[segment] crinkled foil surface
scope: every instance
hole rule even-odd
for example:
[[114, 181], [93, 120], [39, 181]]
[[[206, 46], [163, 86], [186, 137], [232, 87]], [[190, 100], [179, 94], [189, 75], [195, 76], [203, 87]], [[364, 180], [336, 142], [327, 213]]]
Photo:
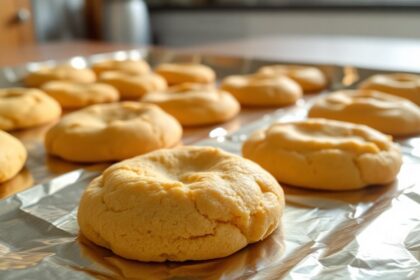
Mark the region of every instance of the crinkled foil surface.
[[[265, 240], [247, 247], [229, 257], [207, 261], [178, 263], [170, 262], [161, 264], [143, 263], [124, 259], [107, 250], [93, 244], [79, 235], [76, 214], [81, 193], [90, 181], [100, 173], [101, 168], [74, 165], [55, 161], [45, 156], [41, 142], [36, 140], [42, 139], [42, 133], [36, 137], [22, 137], [31, 155], [21, 181], [30, 177], [37, 185], [0, 201], [0, 279], [188, 279], [420, 279], [420, 142], [418, 138], [399, 139], [404, 157], [404, 163], [396, 181], [390, 185], [370, 187], [360, 191], [336, 192], [309, 191], [283, 185], [287, 203], [281, 227]], [[318, 95], [311, 95], [296, 106], [277, 110], [266, 110], [246, 111], [237, 119], [226, 125], [186, 132], [183, 143], [216, 146], [239, 155], [242, 143], [250, 133], [275, 121], [301, 119], [305, 117], [308, 106]], [[275, 62], [221, 56], [179, 55], [169, 51], [142, 50], [131, 52], [122, 52], [88, 58], [73, 58], [71, 62], [88, 63], [92, 60], [109, 57], [144, 56], [153, 64], [163, 61], [192, 61], [206, 63], [215, 68], [221, 77], [228, 74], [252, 72], [261, 65]], [[351, 67], [321, 66], [330, 76], [332, 84], [331, 89], [350, 87], [359, 80], [379, 71]], [[19, 83], [19, 79], [27, 70], [41, 64], [33, 64], [22, 67], [0, 70], [0, 85], [5, 86]], [[8, 186], [15, 192], [21, 188]]]

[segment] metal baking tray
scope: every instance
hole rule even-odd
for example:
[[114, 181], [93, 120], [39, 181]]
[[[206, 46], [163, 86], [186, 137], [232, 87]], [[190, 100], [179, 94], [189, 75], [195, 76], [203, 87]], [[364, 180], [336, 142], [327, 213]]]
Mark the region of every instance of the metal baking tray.
[[[0, 186], [0, 197], [7, 197], [0, 201], [0, 279], [124, 279], [299, 279], [415, 279], [420, 277], [420, 177], [420, 140], [416, 137], [396, 140], [401, 144], [405, 162], [396, 182], [385, 186], [373, 186], [359, 191], [337, 192], [308, 191], [283, 185], [287, 203], [281, 228], [264, 241], [250, 245], [229, 257], [207, 261], [178, 263], [170, 262], [161, 264], [143, 263], [124, 259], [103, 248], [97, 246], [79, 236], [76, 215], [80, 195], [89, 182], [110, 164], [84, 165], [74, 164], [46, 155], [43, 146], [43, 136], [50, 125], [12, 133], [22, 140], [29, 152], [29, 157], [25, 168], [15, 178]], [[353, 87], [360, 81], [373, 74], [389, 71], [361, 68], [353, 66], [315, 65], [326, 73], [330, 81], [330, 88], [322, 93], [306, 95], [297, 105], [283, 108], [253, 109], [243, 109], [239, 116], [228, 123], [184, 130], [183, 144], [210, 145], [238, 154], [243, 141], [254, 130], [268, 125], [273, 121], [305, 118], [308, 107], [316, 98], [333, 90]], [[95, 61], [113, 58], [145, 58], [153, 66], [163, 62], [199, 62], [212, 66], [220, 79], [227, 75], [252, 73], [262, 65], [278, 63], [294, 63], [289, 61], [273, 61], [226, 56], [193, 54], [181, 54], [174, 51], [158, 49], [142, 49], [81, 57], [74, 57], [67, 60], [38, 62], [21, 66], [0, 69], [0, 87], [19, 86], [22, 78], [28, 71], [47, 65], [69, 63], [78, 67], [83, 67]]]

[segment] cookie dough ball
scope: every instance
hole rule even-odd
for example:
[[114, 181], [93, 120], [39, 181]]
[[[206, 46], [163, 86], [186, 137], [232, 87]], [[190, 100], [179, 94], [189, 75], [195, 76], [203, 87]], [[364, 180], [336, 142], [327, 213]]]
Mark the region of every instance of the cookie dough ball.
[[136, 74], [128, 74], [123, 72], [115, 71], [109, 71], [111, 72], [106, 72], [101, 75], [99, 81], [108, 84], [116, 88], [119, 92], [122, 99], [136, 99], [144, 96], [147, 92], [162, 91], [167, 88], [167, 84], [165, 80], [160, 76], [156, 74], [152, 73], [138, 75]]
[[193, 126], [214, 124], [228, 121], [238, 114], [240, 110], [240, 105], [233, 96], [226, 92], [215, 89], [185, 86], [177, 86], [166, 92], [155, 92], [147, 94], [142, 99], [143, 102], [156, 104], [169, 114], [173, 116], [184, 126]]
[[271, 65], [260, 68], [258, 72], [265, 75], [270, 75], [279, 76], [283, 75], [287, 76], [297, 82], [302, 88], [305, 92], [318, 91], [322, 90], [326, 88], [328, 83], [325, 75], [319, 68], [307, 66], [295, 65]]
[[182, 129], [179, 123], [172, 117], [154, 105], [135, 102], [120, 102], [122, 103], [99, 104], [90, 106], [67, 115], [57, 124], [47, 132], [45, 139], [45, 146], [48, 153], [70, 161], [83, 162], [97, 162], [121, 160], [161, 148], [172, 147], [179, 143], [182, 135]]
[[10, 131], [8, 130], [22, 129], [36, 126], [50, 122], [58, 118], [61, 114], [61, 107], [55, 100], [42, 91], [37, 89], [15, 88], [6, 88], [4, 89], [0, 89], [0, 129]]
[[420, 106], [420, 75], [396, 73], [397, 74], [381, 74], [375, 75], [362, 82], [359, 87], [362, 89], [368, 89], [375, 90], [398, 96], [407, 99]]
[[376, 91], [370, 90], [345, 90], [332, 93], [322, 98], [318, 99], [309, 111], [308, 116], [314, 118], [321, 118], [332, 119], [367, 125], [384, 133], [396, 136], [400, 136], [420, 133], [420, 109], [418, 106], [406, 99]]
[[121, 162], [110, 167], [100, 176], [91, 182], [82, 196], [78, 214], [78, 222], [83, 235], [98, 245], [108, 248], [118, 255], [134, 260], [159, 262], [168, 261], [204, 260], [228, 256], [249, 244], [265, 239], [276, 229], [280, 222], [284, 205], [284, 197], [282, 189], [273, 177], [255, 163], [215, 148], [207, 147], [183, 147], [168, 150], [164, 149]]
[[0, 130], [0, 183], [4, 182], [10, 179], [16, 175], [20, 171], [24, 165], [27, 158], [27, 152], [25, 148], [21, 142], [17, 139], [9, 134]]
[[168, 83], [168, 84], [173, 85], [183, 83], [212, 83], [215, 81], [216, 75], [214, 71], [209, 67], [205, 65], [200, 64], [180, 63], [177, 64], [173, 63], [165, 63], [167, 64], [162, 64], [155, 68], [155, 72], [164, 77]]
[[249, 106], [285, 106], [293, 104], [302, 96], [302, 88], [293, 80], [285, 76], [278, 76], [276, 77], [264, 75], [234, 75], [226, 78], [222, 81], [221, 88], [231, 93], [242, 105]]
[[29, 87], [39, 87], [47, 82], [56, 80], [65, 81], [69, 81], [83, 83], [90, 83], [95, 82], [96, 76], [94, 72], [90, 69], [81, 69], [73, 67], [69, 65], [62, 65], [51, 68], [44, 68], [37, 71], [29, 73], [24, 80], [24, 84]]
[[243, 146], [242, 151], [244, 156], [258, 163], [281, 182], [310, 189], [335, 190], [349, 190], [358, 189], [375, 184], [384, 184], [392, 182], [399, 171], [402, 161], [398, 146], [392, 142], [391, 138], [367, 126], [322, 119], [311, 119], [295, 122], [275, 123], [266, 129], [253, 133]]
[[42, 85], [42, 90], [59, 102], [62, 107], [68, 109], [82, 108], [93, 104], [114, 102], [119, 100], [119, 93], [115, 88], [107, 84], [99, 83], [94, 83], [88, 84], [63, 81], [52, 81]]
[[98, 62], [92, 65], [92, 69], [99, 77], [103, 72], [112, 71], [118, 71], [130, 74], [145, 74], [150, 72], [150, 66], [146, 61], [142, 60], [109, 60], [105, 61]]

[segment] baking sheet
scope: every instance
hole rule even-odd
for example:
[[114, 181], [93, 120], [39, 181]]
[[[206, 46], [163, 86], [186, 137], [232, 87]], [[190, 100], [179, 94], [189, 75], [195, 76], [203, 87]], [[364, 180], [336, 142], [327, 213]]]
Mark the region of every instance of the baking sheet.
[[[68, 171], [81, 167], [61, 161], [58, 165], [55, 158], [46, 157], [42, 147], [43, 127], [34, 135], [18, 135], [31, 152], [26, 169], [22, 172], [21, 181], [45, 182], [32, 188], [0, 201], [0, 279], [126, 279], [314, 279], [416, 279], [420, 277], [420, 182], [420, 162], [417, 152], [420, 147], [418, 138], [398, 139], [403, 146], [404, 163], [395, 183], [384, 186], [373, 186], [363, 190], [348, 192], [325, 192], [304, 190], [283, 185], [287, 203], [281, 228], [264, 241], [249, 246], [229, 257], [215, 260], [195, 262], [154, 264], [125, 260], [79, 236], [76, 215], [81, 192], [104, 166], [94, 167], [89, 166], [67, 173]], [[216, 146], [234, 153], [239, 153], [241, 144], [252, 131], [268, 125], [273, 121], [305, 118], [307, 108], [318, 95], [309, 95], [295, 106], [279, 109], [245, 111], [232, 126], [216, 126], [186, 133], [185, 142], [192, 143], [206, 136], [211, 137], [196, 144]], [[253, 72], [261, 65], [275, 62], [216, 56], [180, 55], [163, 51], [141, 50], [136, 52], [125, 52], [125, 55], [144, 55], [154, 64], [164, 61], [196, 61], [211, 65], [221, 77], [228, 74]], [[323, 66], [332, 81], [332, 89], [350, 86], [376, 71], [351, 67]], [[2, 74], [9, 73], [1, 85], [17, 83], [27, 69], [34, 66], [30, 65], [14, 69], [2, 70]], [[89, 59], [79, 58], [75, 61], [88, 61], [101, 58], [97, 56]], [[121, 56], [121, 52], [104, 56]]]

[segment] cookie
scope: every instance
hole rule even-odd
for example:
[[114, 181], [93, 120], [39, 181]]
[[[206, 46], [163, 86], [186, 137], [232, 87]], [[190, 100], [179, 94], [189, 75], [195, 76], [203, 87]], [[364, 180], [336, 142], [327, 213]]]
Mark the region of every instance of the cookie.
[[146, 61], [142, 60], [108, 60], [95, 63], [91, 66], [92, 70], [99, 76], [104, 72], [111, 71], [118, 71], [130, 74], [145, 74], [150, 72], [150, 66]]
[[265, 75], [270, 75], [279, 76], [283, 75], [287, 76], [297, 82], [302, 88], [306, 92], [320, 91], [326, 88], [328, 83], [325, 75], [319, 68], [307, 66], [295, 65], [271, 65], [260, 68], [258, 72]]
[[27, 158], [27, 152], [25, 148], [21, 142], [17, 139], [9, 134], [5, 132], [0, 130], [0, 183], [4, 182], [12, 178], [21, 170], [25, 163]]
[[36, 126], [50, 122], [58, 118], [61, 114], [61, 107], [55, 100], [42, 91], [37, 89], [15, 88], [6, 88], [4, 89], [0, 89], [0, 129], [9, 131], [10, 130], [21, 129]]
[[330, 94], [317, 100], [308, 113], [308, 117], [332, 119], [367, 125], [384, 133], [396, 136], [401, 136], [420, 133], [420, 109], [417, 105], [406, 99], [376, 91], [370, 90], [342, 90]]
[[181, 86], [176, 86], [165, 92], [153, 92], [146, 95], [142, 98], [142, 102], [151, 103], [157, 105], [169, 114], [173, 116], [184, 126], [194, 126], [214, 124], [228, 121], [237, 115], [240, 110], [240, 105], [233, 96], [226, 92], [214, 88], [202, 87], [187, 85], [182, 86], [182, 83]]
[[95, 82], [96, 76], [94, 72], [90, 69], [81, 69], [73, 67], [69, 65], [61, 65], [56, 67], [48, 68], [43, 68], [37, 71], [29, 73], [24, 80], [24, 84], [29, 87], [38, 87], [42, 86], [46, 82], [59, 80], [62, 81], [69, 81], [83, 83], [90, 83]]
[[147, 92], [162, 91], [167, 88], [167, 84], [165, 80], [160, 76], [156, 74], [152, 73], [138, 75], [123, 73], [125, 72], [111, 71], [109, 72], [105, 72], [100, 76], [99, 81], [110, 85], [114, 87], [119, 91], [121, 99], [136, 99], [144, 96]]
[[407, 99], [420, 106], [420, 75], [397, 73], [395, 74], [381, 74], [375, 75], [369, 78], [360, 84], [359, 88], [364, 89], [368, 89], [375, 90], [398, 96]]
[[89, 84], [61, 81], [52, 81], [43, 85], [41, 88], [45, 92], [59, 102], [62, 108], [69, 109], [81, 108], [90, 105], [101, 103], [107, 103], [114, 102], [119, 100], [119, 92], [113, 87], [107, 84], [99, 83], [93, 83]]
[[358, 189], [375, 184], [384, 184], [392, 182], [399, 171], [402, 161], [399, 147], [393, 143], [390, 137], [378, 131], [363, 125], [358, 125], [345, 122], [321, 119], [311, 119], [303, 121], [276, 123], [265, 129], [255, 132], [247, 139], [242, 148], [243, 155], [259, 164], [268, 171], [281, 182], [305, 188], [337, 191]]
[[169, 85], [173, 85], [183, 83], [212, 83], [216, 80], [216, 75], [214, 71], [209, 67], [205, 65], [200, 64], [186, 63], [164, 63], [166, 64], [161, 64], [155, 68], [155, 72], [165, 78]]
[[172, 117], [155, 105], [136, 102], [120, 102], [122, 103], [99, 104], [90, 106], [67, 115], [57, 124], [48, 131], [45, 138], [45, 146], [48, 153], [70, 161], [83, 162], [92, 162], [115, 161], [124, 159], [145, 153], [153, 150], [175, 146], [180, 141], [182, 134], [182, 129], [179, 123]]
[[222, 89], [229, 92], [244, 106], [285, 106], [294, 104], [302, 95], [302, 88], [293, 80], [285, 76], [277, 76], [277, 77], [262, 75], [236, 75], [227, 77], [222, 81], [221, 88]]
[[282, 189], [273, 177], [255, 163], [212, 147], [187, 147], [165, 149], [153, 152], [118, 163], [110, 167], [90, 183], [82, 196], [78, 212], [78, 221], [82, 235], [96, 244], [110, 249], [116, 254], [129, 259], [158, 262], [169, 261], [204, 260], [228, 256], [249, 244], [265, 239], [276, 229], [280, 222], [284, 205], [284, 197]]

